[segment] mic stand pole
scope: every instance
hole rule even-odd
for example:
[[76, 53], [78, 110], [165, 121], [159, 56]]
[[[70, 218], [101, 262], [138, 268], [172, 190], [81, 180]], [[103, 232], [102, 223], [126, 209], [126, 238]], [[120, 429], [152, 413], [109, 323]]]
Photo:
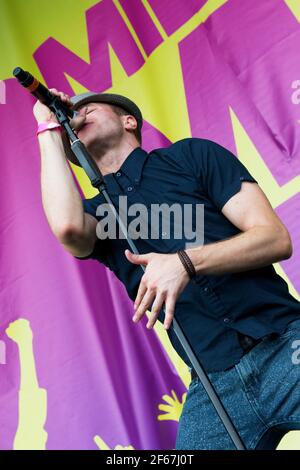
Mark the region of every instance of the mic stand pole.
[[[115, 208], [107, 192], [105, 182], [101, 173], [98, 167], [90, 155], [82, 142], [78, 138], [76, 134], [71, 127], [68, 116], [55, 100], [49, 107], [56, 115], [59, 122], [66, 131], [71, 143], [71, 148], [91, 182], [92, 186], [98, 189], [99, 193], [103, 195], [105, 199], [112, 211], [117, 222], [133, 253], [138, 254], [139, 253], [134, 243], [128, 235], [127, 229]], [[181, 327], [174, 316], [172, 326], [175, 333], [190, 361], [201, 382], [213, 405], [220, 419], [234, 444], [238, 450], [246, 450], [245, 446], [231, 420], [221, 401], [212, 385], [208, 376], [198, 359]], [[162, 310], [165, 314], [165, 309], [163, 306]], [[140, 267], [145, 271], [145, 266]]]

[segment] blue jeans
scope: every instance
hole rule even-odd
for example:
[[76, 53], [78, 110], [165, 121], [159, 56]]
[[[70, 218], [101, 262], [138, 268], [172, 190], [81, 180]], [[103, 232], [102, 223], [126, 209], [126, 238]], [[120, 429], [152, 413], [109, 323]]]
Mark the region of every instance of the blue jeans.
[[[242, 357], [238, 364], [224, 371], [207, 373], [222, 402], [247, 449], [271, 450], [276, 448], [284, 434], [289, 430], [300, 430], [300, 318], [289, 324], [285, 332], [275, 338], [266, 337]], [[198, 377], [196, 377], [190, 383], [186, 399], [179, 422], [176, 441], [176, 449], [191, 450], [232, 450], [236, 449], [228, 434], [213, 407]]]

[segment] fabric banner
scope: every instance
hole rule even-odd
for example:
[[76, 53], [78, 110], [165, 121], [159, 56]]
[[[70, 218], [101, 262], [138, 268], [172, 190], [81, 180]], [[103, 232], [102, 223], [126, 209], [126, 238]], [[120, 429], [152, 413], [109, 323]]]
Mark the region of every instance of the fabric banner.
[[[32, 108], [35, 101], [12, 77], [12, 71], [17, 65], [27, 70], [47, 85], [72, 95], [87, 91], [120, 93], [134, 100], [141, 108], [144, 116], [143, 147], [148, 151], [190, 136], [207, 138], [223, 145], [236, 154], [256, 179], [291, 234], [294, 250], [292, 258], [275, 265], [277, 272], [288, 282], [291, 294], [299, 299], [300, 287], [300, 175], [300, 69], [299, 55], [300, 33], [300, 6], [298, 0], [207, 0], [113, 0], [91, 1], [0, 0], [0, 131], [1, 145], [0, 254], [0, 449], [174, 449], [178, 423], [190, 377], [187, 367], [174, 351], [161, 324], [149, 331], [145, 327], [146, 318], [136, 326], [132, 321], [133, 307], [124, 287], [108, 269], [93, 260], [79, 261], [67, 253], [52, 234], [42, 207], [40, 180], [40, 157]], [[96, 194], [83, 170], [71, 165], [82, 197], [91, 197]]]

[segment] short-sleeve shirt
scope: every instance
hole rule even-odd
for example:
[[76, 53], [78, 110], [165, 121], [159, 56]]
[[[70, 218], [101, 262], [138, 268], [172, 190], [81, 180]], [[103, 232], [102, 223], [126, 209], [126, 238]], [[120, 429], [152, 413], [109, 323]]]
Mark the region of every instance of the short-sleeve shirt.
[[[128, 156], [118, 171], [104, 176], [107, 190], [117, 211], [119, 210], [120, 196], [127, 196], [128, 207], [134, 204], [142, 204], [150, 209], [154, 206], [178, 204], [184, 209], [185, 205], [192, 207], [191, 218], [196, 218], [195, 207], [203, 205], [204, 214], [203, 244], [209, 244], [233, 237], [242, 232], [222, 214], [222, 208], [231, 197], [240, 191], [243, 180], [259, 184], [235, 155], [217, 143], [205, 139], [193, 138], [185, 138], [165, 148], [156, 149], [148, 153], [140, 147], [133, 150]], [[290, 322], [300, 318], [300, 303], [289, 292], [287, 283], [276, 272], [272, 264], [264, 267], [241, 272], [216, 275], [198, 274], [194, 280], [190, 281], [177, 299], [175, 310], [175, 317], [183, 330], [199, 360], [208, 372], [226, 370], [238, 362], [244, 353], [239, 341], [237, 332], [257, 339], [272, 333], [281, 334]], [[111, 269], [125, 286], [131, 300], [135, 299], [143, 272], [140, 266], [130, 263], [123, 252], [129, 247], [126, 241], [120, 237], [103, 239], [97, 239], [93, 251], [90, 255], [80, 259], [95, 259]], [[139, 253], [176, 253], [177, 250], [186, 248], [187, 238], [184, 233], [180, 239], [171, 232], [166, 233], [162, 223], [155, 232], [155, 236], [151, 236], [151, 217], [148, 217], [148, 237], [141, 237], [134, 240]], [[93, 216], [100, 222], [103, 215], [97, 215], [97, 208], [106, 202], [101, 193], [92, 198], [83, 200], [84, 210]], [[171, 327], [167, 332], [173, 347], [190, 368], [191, 364]], [[161, 310], [158, 320], [164, 322], [164, 315]], [[134, 219], [128, 216], [128, 223]]]

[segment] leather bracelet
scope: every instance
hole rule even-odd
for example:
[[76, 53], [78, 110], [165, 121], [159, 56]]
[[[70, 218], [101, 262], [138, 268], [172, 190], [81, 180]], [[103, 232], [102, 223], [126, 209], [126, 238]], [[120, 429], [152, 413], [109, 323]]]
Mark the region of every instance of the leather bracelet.
[[195, 274], [197, 274], [194, 266], [191, 260], [187, 254], [184, 250], [178, 250], [177, 253], [179, 257], [179, 258], [187, 272], [191, 280], [192, 279], [197, 275]]

